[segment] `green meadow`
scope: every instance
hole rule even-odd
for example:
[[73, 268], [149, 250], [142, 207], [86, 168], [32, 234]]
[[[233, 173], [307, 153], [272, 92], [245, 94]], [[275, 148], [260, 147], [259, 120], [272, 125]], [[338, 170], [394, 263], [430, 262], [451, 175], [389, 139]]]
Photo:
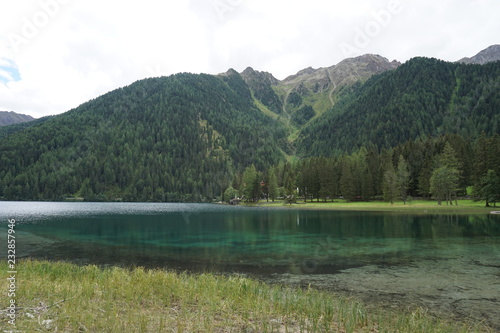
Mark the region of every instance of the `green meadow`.
[[416, 200], [404, 203], [401, 201], [393, 204], [381, 201], [357, 202], [349, 202], [345, 200], [335, 200], [334, 202], [328, 201], [309, 201], [305, 202], [301, 200], [291, 205], [287, 204], [282, 201], [269, 202], [261, 201], [259, 205], [271, 207], [287, 207], [315, 209], [373, 211], [387, 211], [402, 212], [421, 213], [425, 214], [430, 213], [462, 213], [466, 214], [475, 213], [489, 213], [492, 211], [500, 211], [500, 207], [485, 207], [485, 202], [481, 201], [465, 200], [458, 200], [458, 206], [453, 201], [453, 205], [448, 205], [444, 202], [439, 206], [437, 201], [429, 200]]

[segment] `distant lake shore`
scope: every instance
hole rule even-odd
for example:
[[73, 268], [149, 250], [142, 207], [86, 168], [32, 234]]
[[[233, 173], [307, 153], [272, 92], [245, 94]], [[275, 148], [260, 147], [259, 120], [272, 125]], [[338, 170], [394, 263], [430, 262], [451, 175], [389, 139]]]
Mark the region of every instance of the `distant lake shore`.
[[305, 202], [301, 200], [291, 205], [285, 203], [281, 200], [271, 201], [261, 201], [257, 204], [242, 204], [246, 206], [279, 207], [288, 207], [304, 209], [337, 210], [363, 211], [406, 212], [426, 214], [446, 213], [459, 214], [469, 214], [474, 213], [489, 214], [495, 211], [500, 211], [500, 207], [485, 207], [485, 201], [475, 201], [467, 199], [458, 200], [458, 205], [446, 205], [445, 203], [438, 205], [437, 201], [429, 200], [415, 200], [410, 203], [396, 202], [393, 204], [381, 201], [368, 201], [348, 202], [345, 200], [325, 201], [309, 201]]

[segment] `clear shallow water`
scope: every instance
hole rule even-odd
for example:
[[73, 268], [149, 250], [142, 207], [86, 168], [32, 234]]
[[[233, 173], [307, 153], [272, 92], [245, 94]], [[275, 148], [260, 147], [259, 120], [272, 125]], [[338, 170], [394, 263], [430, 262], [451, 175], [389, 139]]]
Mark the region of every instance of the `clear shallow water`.
[[70, 261], [82, 264], [158, 267], [178, 270], [250, 273], [271, 282], [304, 286], [308, 285], [356, 296], [378, 307], [399, 305], [404, 308], [421, 305], [436, 314], [464, 319], [470, 318], [483, 321], [500, 331], [500, 215], [419, 215], [378, 212], [319, 211], [282, 208], [254, 208], [204, 204], [135, 203], [58, 203], [36, 202], [0, 202], [0, 248], [6, 259], [8, 219], [16, 219], [16, 256]]

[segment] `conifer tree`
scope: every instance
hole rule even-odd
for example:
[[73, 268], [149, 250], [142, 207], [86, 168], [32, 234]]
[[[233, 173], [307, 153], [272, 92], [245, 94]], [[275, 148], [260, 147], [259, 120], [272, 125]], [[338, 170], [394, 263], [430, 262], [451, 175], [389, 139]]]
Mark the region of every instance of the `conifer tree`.
[[340, 181], [340, 188], [342, 196], [348, 201], [352, 201], [356, 196], [356, 187], [355, 176], [352, 163], [352, 158], [348, 157], [345, 157], [342, 162], [342, 169]]
[[290, 205], [296, 201], [297, 190], [296, 189], [296, 182], [295, 175], [292, 168], [291, 167], [290, 163], [286, 163], [285, 165], [284, 178], [284, 189], [286, 198], [286, 202], [290, 204]]
[[382, 185], [383, 189], [384, 200], [393, 204], [398, 194], [398, 177], [394, 169], [393, 165], [390, 160], [387, 164], [387, 168], [385, 172], [383, 177], [383, 181]]
[[442, 154], [437, 157], [437, 167], [433, 172], [430, 181], [430, 190], [438, 200], [438, 204], [441, 204], [442, 200], [445, 199], [447, 205], [452, 203], [452, 195], [455, 195], [455, 203], [458, 204], [456, 197], [457, 197], [456, 193], [459, 189], [460, 171], [459, 172], [460, 164], [453, 149], [449, 143], [446, 143]]
[[254, 196], [255, 184], [257, 177], [257, 171], [254, 165], [253, 164], [246, 168], [243, 174], [242, 183], [242, 192], [244, 200], [248, 201], [249, 202], [254, 202]]
[[496, 202], [500, 202], [500, 178], [495, 171], [490, 169], [487, 173], [481, 180], [480, 197], [486, 201], [486, 207], [490, 207], [490, 204], [493, 204], [496, 208]]
[[279, 193], [279, 189], [277, 179], [275, 172], [275, 168], [271, 167], [269, 171], [269, 182], [268, 186], [269, 194], [269, 198], [274, 202], [277, 197], [278, 197]]
[[397, 185], [399, 189], [399, 193], [402, 200], [403, 200], [404, 204], [406, 204], [407, 196], [407, 192], [409, 187], [410, 181], [410, 174], [406, 160], [404, 159], [402, 155], [399, 156], [399, 161], [396, 173], [397, 181]]

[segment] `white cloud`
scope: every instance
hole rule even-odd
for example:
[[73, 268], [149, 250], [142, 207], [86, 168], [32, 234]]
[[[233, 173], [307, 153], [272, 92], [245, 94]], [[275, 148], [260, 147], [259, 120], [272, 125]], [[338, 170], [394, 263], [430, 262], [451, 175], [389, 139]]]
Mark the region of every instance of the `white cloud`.
[[397, 0], [359, 0], [355, 1], [323, 0], [300, 1], [296, 0], [197, 0], [124, 2], [60, 0], [28, 0], [9, 3], [8, 9], [0, 8], [0, 60], [18, 68], [21, 80], [15, 82], [4, 68], [0, 75], [5, 84], [0, 84], [0, 110], [12, 110], [37, 117], [64, 112], [108, 91], [146, 77], [186, 72], [221, 73], [232, 67], [241, 72], [248, 66], [270, 72], [281, 79], [306, 67], [321, 67], [336, 64], [345, 57], [340, 45], [346, 44], [355, 45], [358, 32], [368, 30], [372, 36], [357, 48], [359, 53], [378, 53], [390, 59], [406, 60], [416, 55], [431, 56], [451, 61], [473, 55], [489, 45], [499, 43], [497, 35], [500, 25], [495, 14], [500, 12], [500, 2], [493, 0], [481, 0], [462, 2], [447, 0], [437, 2], [428, 0], [400, 2], [403, 11], [391, 15], [389, 23], [382, 22], [376, 27], [377, 17], [373, 14], [388, 10]]

